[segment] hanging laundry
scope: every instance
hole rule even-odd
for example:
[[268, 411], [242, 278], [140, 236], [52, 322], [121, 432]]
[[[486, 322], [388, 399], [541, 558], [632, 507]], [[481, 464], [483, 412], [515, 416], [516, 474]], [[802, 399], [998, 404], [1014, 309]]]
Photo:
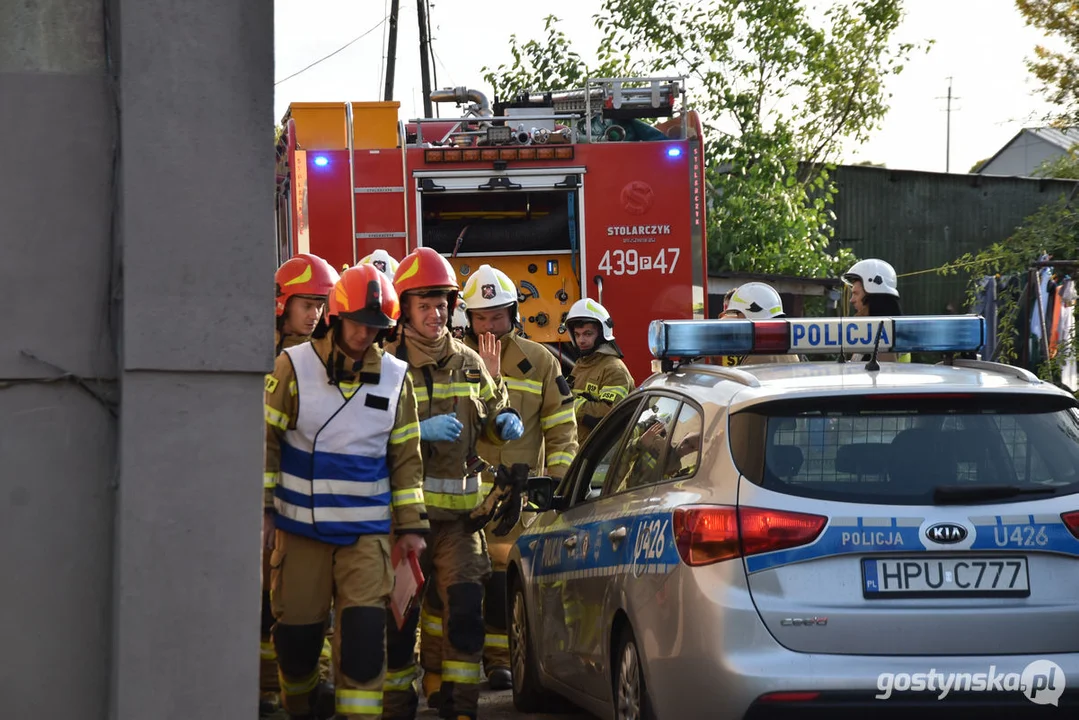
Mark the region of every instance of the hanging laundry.
[[1059, 332], [1060, 340], [1059, 345], [1063, 359], [1061, 374], [1061, 382], [1073, 392], [1079, 390], [1079, 368], [1077, 364], [1075, 342], [1075, 321], [1074, 317], [1076, 301], [1079, 297], [1076, 290], [1075, 282], [1068, 276], [1062, 284], [1061, 294], [1062, 312]]
[[995, 356], [998, 321], [998, 280], [996, 276], [985, 276], [979, 283], [972, 311], [986, 319], [986, 338], [982, 353], [982, 358], [989, 360]]
[[[1045, 312], [1048, 301], [1048, 286], [1051, 274], [1051, 268], [1045, 267], [1039, 270], [1036, 277], [1037, 293], [1034, 299], [1030, 323], [1031, 337], [1041, 339], [1043, 335]], [[1039, 262], [1045, 262], [1049, 260], [1049, 255], [1044, 255], [1039, 258]]]

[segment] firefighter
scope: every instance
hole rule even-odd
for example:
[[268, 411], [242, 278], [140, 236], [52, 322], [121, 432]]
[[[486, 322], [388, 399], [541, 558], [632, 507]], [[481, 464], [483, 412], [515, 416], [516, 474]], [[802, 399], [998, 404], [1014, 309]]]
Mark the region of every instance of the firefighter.
[[[500, 367], [488, 368], [491, 373], [501, 372], [509, 393], [510, 405], [519, 412], [525, 429], [524, 437], [500, 446], [481, 441], [477, 447], [480, 456], [493, 466], [526, 463], [536, 475], [546, 467], [546, 475], [561, 479], [577, 451], [574, 397], [553, 356], [543, 346], [519, 336], [518, 296], [516, 286], [506, 274], [488, 265], [481, 265], [469, 278], [461, 295], [466, 300], [467, 346], [478, 350], [479, 338], [490, 333], [501, 342]], [[512, 688], [506, 617], [507, 596], [506, 574], [509, 551], [523, 528], [519, 523], [509, 535], [498, 537], [489, 525], [486, 534], [493, 571], [486, 585], [484, 608], [486, 629], [484, 668], [491, 690], [502, 690]], [[421, 662], [425, 668], [424, 688], [431, 706], [439, 704], [434, 696], [439, 658], [442, 610], [433, 592], [426, 599], [421, 615]], [[493, 485], [494, 478], [488, 471], [483, 477], [485, 494]]]
[[[325, 328], [323, 320], [328, 294], [339, 278], [337, 271], [322, 258], [309, 254], [300, 254], [282, 264], [275, 274], [276, 298], [275, 356], [287, 348], [306, 342], [316, 330]], [[272, 547], [272, 541], [263, 550], [261, 627], [260, 632], [260, 717], [277, 711], [279, 691], [277, 659], [271, 638], [271, 629], [274, 621], [270, 601], [270, 554]], [[325, 642], [321, 661], [323, 686], [321, 690], [324, 696], [332, 694], [329, 644]], [[264, 478], [264, 512], [271, 513], [273, 509], [273, 495], [276, 473], [267, 472]], [[274, 534], [266, 532], [265, 537], [272, 540]]]
[[[880, 259], [866, 259], [856, 262], [842, 277], [843, 282], [851, 288], [851, 303], [857, 317], [891, 317], [903, 315], [899, 297], [896, 272], [890, 264]], [[911, 354], [880, 353], [877, 360], [886, 361], [911, 362]], [[868, 359], [868, 355], [854, 355], [851, 360]]]
[[275, 273], [276, 305], [275, 356], [284, 349], [307, 341], [317, 328], [325, 310], [328, 294], [339, 278], [338, 272], [322, 258], [311, 254], [299, 254], [282, 264]]
[[574, 303], [567, 315], [566, 324], [579, 355], [569, 382], [574, 392], [579, 444], [583, 443], [588, 434], [619, 400], [625, 398], [635, 385], [633, 377], [622, 360], [624, 355], [615, 342], [612, 317], [603, 306], [587, 297]]
[[[737, 319], [760, 320], [780, 319], [786, 317], [780, 295], [772, 286], [761, 282], [749, 282], [732, 290], [728, 305], [719, 319]], [[784, 355], [760, 355], [728, 356], [722, 359], [721, 364], [728, 366], [797, 362], [801, 360], [796, 354]]]
[[[442, 626], [443, 638], [439, 678], [441, 699], [440, 718], [477, 718], [482, 654], [484, 643], [483, 592], [491, 568], [481, 524], [476, 528], [473, 514], [481, 505], [479, 470], [483, 467], [475, 449], [480, 439], [496, 446], [521, 437], [524, 429], [519, 414], [509, 406], [505, 385], [500, 375], [500, 344], [493, 336], [480, 339], [478, 353], [451, 337], [449, 323], [460, 290], [449, 262], [430, 248], [421, 247], [402, 260], [395, 276], [395, 286], [402, 299], [402, 321], [385, 351], [408, 363], [417, 392], [424, 463], [424, 491], [431, 522], [430, 546], [422, 561], [446, 611]], [[402, 630], [390, 625], [385, 706], [389, 718], [415, 718], [419, 700], [414, 690], [417, 610]], [[492, 377], [487, 366], [499, 371]]]
[[[266, 467], [279, 473], [275, 491], [275, 540], [271, 564], [271, 599], [274, 617], [273, 642], [277, 653], [284, 706], [291, 718], [315, 718], [313, 696], [319, 677], [318, 661], [332, 602], [335, 608], [334, 659], [337, 716], [349, 720], [380, 719], [386, 660], [385, 646], [387, 606], [394, 582], [392, 558], [423, 552], [429, 527], [422, 493], [423, 469], [415, 395], [406, 364], [378, 348], [377, 337], [393, 327], [400, 314], [399, 300], [389, 280], [372, 266], [347, 269], [330, 293], [328, 314], [329, 328], [325, 336], [284, 350], [266, 384]], [[396, 541], [391, 544], [391, 521]]]
[[384, 249], [377, 249], [360, 260], [358, 264], [371, 264], [388, 277], [392, 283], [394, 276], [399, 265], [398, 261], [394, 258]]
[[451, 317], [451, 331], [454, 338], [460, 340], [464, 340], [468, 326], [467, 304], [459, 298]]

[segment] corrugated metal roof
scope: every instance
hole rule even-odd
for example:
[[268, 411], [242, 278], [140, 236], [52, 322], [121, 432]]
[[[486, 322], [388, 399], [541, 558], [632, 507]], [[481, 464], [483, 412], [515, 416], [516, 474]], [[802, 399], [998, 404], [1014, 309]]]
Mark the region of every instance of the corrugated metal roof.
[[1070, 128], [1059, 129], [1050, 127], [1041, 127], [1039, 128], [1027, 128], [1022, 132], [1027, 132], [1036, 136], [1059, 147], [1064, 150], [1068, 150], [1073, 146], [1079, 143], [1079, 128], [1074, 127]]

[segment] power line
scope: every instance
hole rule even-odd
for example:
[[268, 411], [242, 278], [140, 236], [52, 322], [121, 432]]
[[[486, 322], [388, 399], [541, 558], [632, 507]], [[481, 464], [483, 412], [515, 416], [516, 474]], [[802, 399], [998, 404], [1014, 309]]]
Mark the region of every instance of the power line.
[[350, 41], [343, 46], [294, 73], [281, 80], [275, 82], [274, 85], [276, 86], [303, 73], [317, 65], [339, 53], [384, 25], [388, 19], [387, 15], [376, 25]]

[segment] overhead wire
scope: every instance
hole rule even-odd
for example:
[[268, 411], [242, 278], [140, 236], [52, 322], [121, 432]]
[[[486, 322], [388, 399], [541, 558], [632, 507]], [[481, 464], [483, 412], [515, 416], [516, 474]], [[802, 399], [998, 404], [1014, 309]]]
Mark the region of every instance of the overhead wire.
[[300, 70], [274, 83], [275, 87], [303, 73], [341, 52], [384, 25], [390, 17], [387, 15], [377, 24], [336, 50], [317, 60]]

